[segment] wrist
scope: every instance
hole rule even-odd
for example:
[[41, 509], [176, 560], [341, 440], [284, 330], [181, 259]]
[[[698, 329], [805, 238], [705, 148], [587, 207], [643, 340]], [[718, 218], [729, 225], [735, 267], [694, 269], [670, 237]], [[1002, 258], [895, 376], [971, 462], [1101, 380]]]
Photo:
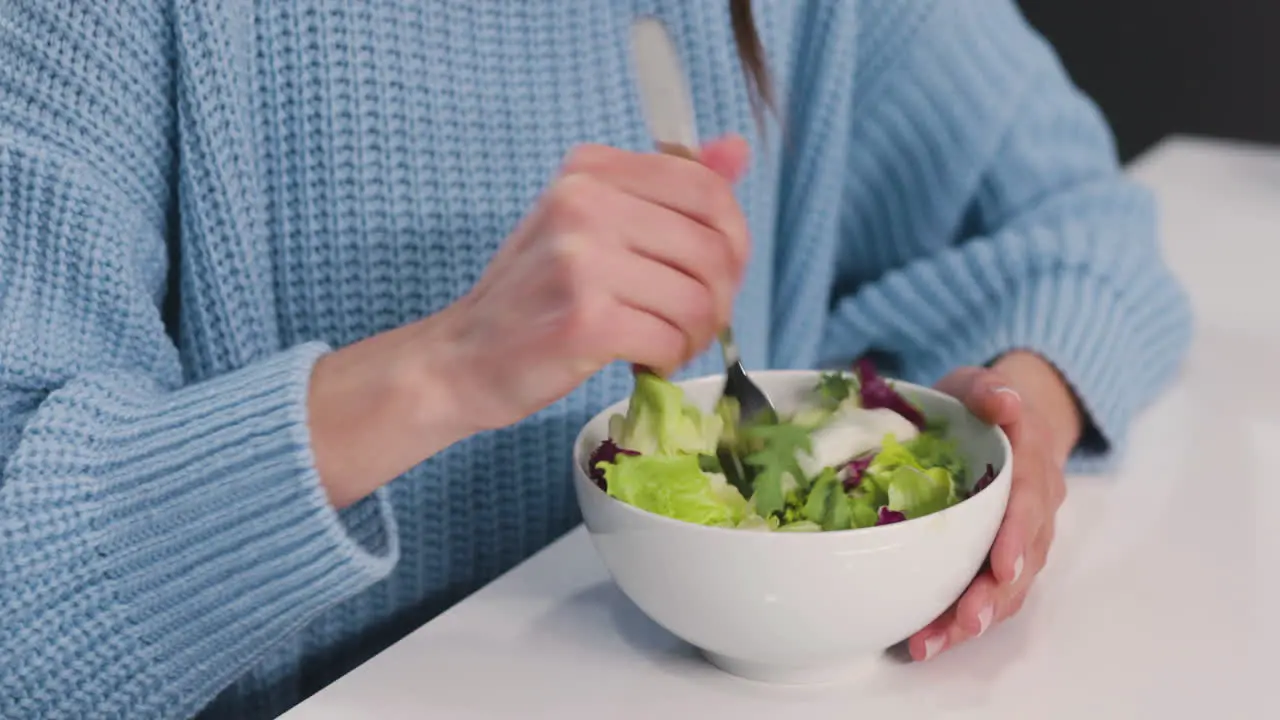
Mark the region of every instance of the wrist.
[[1055, 459], [1063, 465], [1080, 440], [1085, 428], [1085, 416], [1078, 398], [1068, 382], [1051, 363], [1039, 355], [1030, 351], [1016, 350], [1001, 356], [992, 366], [1019, 395], [1027, 409], [1038, 414], [1050, 433]]
[[472, 385], [470, 364], [461, 352], [460, 333], [463, 322], [459, 305], [454, 305], [405, 328], [411, 337], [402, 348], [396, 363], [401, 377], [398, 383], [409, 401], [407, 422], [415, 433], [444, 437], [451, 444], [486, 429], [474, 418], [474, 403], [467, 401], [468, 388]]
[[350, 505], [425, 460], [474, 432], [456, 392], [461, 364], [454, 361], [456, 349], [451, 340], [453, 321], [449, 309], [415, 323], [376, 335], [321, 357], [313, 370], [308, 402], [308, 413], [316, 468], [332, 504], [339, 508]]

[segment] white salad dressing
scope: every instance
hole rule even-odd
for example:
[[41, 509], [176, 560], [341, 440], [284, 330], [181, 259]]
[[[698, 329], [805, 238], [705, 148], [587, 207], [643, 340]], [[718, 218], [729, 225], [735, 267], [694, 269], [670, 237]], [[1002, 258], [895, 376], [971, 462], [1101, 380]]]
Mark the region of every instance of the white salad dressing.
[[920, 432], [910, 421], [892, 410], [881, 408], [871, 410], [854, 407], [840, 407], [825, 424], [811, 433], [812, 452], [807, 454], [801, 453], [797, 459], [803, 472], [811, 477], [819, 473], [825, 467], [840, 467], [859, 455], [880, 448], [885, 434], [892, 435], [898, 442], [906, 442], [916, 437]]

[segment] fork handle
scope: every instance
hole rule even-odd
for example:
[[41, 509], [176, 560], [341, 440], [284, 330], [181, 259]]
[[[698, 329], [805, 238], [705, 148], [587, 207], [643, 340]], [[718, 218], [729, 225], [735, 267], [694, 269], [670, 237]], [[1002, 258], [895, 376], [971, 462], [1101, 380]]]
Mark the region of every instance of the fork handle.
[[659, 153], [678, 157], [695, 162], [700, 162], [699, 153], [694, 149], [680, 144], [660, 141], [656, 143], [656, 148]]
[[741, 357], [739, 349], [733, 335], [731, 327], [726, 327], [719, 333], [719, 340], [726, 369], [730, 368], [741, 363]]

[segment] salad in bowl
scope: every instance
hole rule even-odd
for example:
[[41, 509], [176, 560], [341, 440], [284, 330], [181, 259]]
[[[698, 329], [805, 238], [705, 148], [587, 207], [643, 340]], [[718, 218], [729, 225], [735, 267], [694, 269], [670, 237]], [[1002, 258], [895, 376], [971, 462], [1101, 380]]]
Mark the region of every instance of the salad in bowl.
[[[652, 513], [692, 523], [745, 530], [788, 532], [832, 532], [890, 524], [937, 513], [984, 489], [995, 477], [995, 465], [987, 463], [983, 473], [970, 484], [966, 463], [955, 441], [947, 437], [947, 423], [942, 417], [927, 418], [922, 408], [904, 397], [865, 360], [851, 373], [823, 373], [788, 414], [740, 426], [732, 400], [722, 399], [713, 412], [704, 412], [691, 402], [680, 387], [649, 372], [638, 372], [627, 410], [610, 416], [607, 436], [588, 457], [588, 474], [612, 498]], [[725, 446], [741, 458], [748, 475], [738, 487], [729, 483], [717, 459], [717, 448]]]
[[[955, 602], [983, 565], [1007, 507], [1012, 471], [1012, 452], [1005, 433], [973, 416], [958, 400], [935, 390], [882, 377], [866, 362], [849, 373], [762, 370], [751, 375], [779, 409], [779, 418], [738, 426], [732, 405], [718, 403], [725, 381], [720, 375], [675, 382], [638, 372], [632, 397], [603, 410], [583, 426], [574, 447], [574, 487], [588, 535], [606, 569], [622, 593], [655, 623], [696, 648], [717, 667], [735, 675], [771, 683], [798, 684], [839, 681], [930, 622]], [[740, 487], [729, 482], [715, 459], [723, 443], [751, 469]]]

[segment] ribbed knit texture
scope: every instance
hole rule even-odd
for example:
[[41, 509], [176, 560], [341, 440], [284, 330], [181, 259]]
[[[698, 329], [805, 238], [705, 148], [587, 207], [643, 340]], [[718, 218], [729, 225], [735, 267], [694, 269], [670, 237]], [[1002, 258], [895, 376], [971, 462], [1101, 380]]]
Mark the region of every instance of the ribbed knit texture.
[[[515, 427], [464, 441], [342, 514], [330, 510], [316, 480], [305, 422], [308, 373], [319, 353], [440, 310], [467, 290], [575, 142], [597, 141], [637, 150], [649, 147], [626, 54], [627, 23], [639, 13], [657, 13], [671, 22], [690, 69], [703, 133], [745, 132], [757, 153], [739, 192], [754, 234], [754, 258], [736, 317], [749, 367], [839, 365], [875, 349], [898, 375], [923, 383], [1017, 347], [1037, 350], [1056, 363], [1078, 390], [1097, 430], [1077, 461], [1114, 458], [1132, 415], [1171, 377], [1189, 340], [1188, 306], [1160, 260], [1151, 198], [1120, 176], [1106, 126], [1007, 0], [820, 0], [756, 3], [761, 29], [784, 99], [784, 132], [756, 139], [723, 1], [475, 0], [231, 0], [107, 3], [17, 0], [0, 11], [0, 718], [262, 718], [277, 714], [569, 529], [578, 520], [569, 482], [570, 441], [586, 418], [630, 390], [626, 367], [611, 367], [562, 402]], [[717, 357], [708, 353], [687, 374], [714, 372]]]

